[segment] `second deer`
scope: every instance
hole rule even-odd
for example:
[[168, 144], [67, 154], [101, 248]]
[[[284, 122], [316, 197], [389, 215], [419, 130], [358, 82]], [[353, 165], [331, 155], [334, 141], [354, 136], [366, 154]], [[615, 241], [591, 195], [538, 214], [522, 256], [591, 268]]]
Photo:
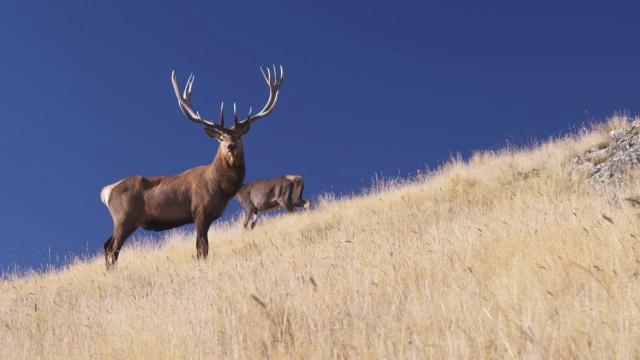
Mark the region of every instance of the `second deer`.
[[311, 207], [311, 201], [302, 199], [302, 194], [304, 187], [304, 183], [301, 177], [297, 175], [287, 175], [281, 177], [270, 179], [255, 181], [247, 184], [243, 184], [235, 197], [246, 210], [245, 220], [243, 225], [246, 229], [252, 215], [256, 215], [251, 224], [252, 230], [255, 226], [261, 211], [276, 210], [282, 207], [289, 212], [296, 212], [295, 207], [303, 207], [309, 211]]

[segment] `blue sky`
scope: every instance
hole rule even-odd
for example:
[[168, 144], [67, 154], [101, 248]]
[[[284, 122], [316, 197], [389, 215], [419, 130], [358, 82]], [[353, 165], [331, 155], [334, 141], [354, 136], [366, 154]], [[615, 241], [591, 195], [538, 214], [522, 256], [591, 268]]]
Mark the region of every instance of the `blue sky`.
[[[637, 15], [640, 5], [591, 4], [584, 2], [526, 2], [325, 1], [308, 4], [297, 1], [189, 1], [5, 2], [0, 13], [0, 65], [2, 70], [0, 118], [3, 126], [0, 156], [3, 171], [0, 177], [0, 272], [15, 265], [32, 268], [64, 256], [97, 253], [112, 231], [112, 221], [98, 194], [103, 186], [133, 175], [169, 175], [212, 162], [218, 144], [180, 113], [169, 79], [174, 69], [182, 87], [191, 71], [196, 75], [193, 103], [203, 116], [216, 119], [220, 102], [237, 102], [242, 115], [251, 107], [261, 108], [269, 94], [258, 67], [282, 63], [287, 77], [274, 113], [256, 123], [244, 140], [248, 181], [294, 173], [304, 176], [306, 198], [326, 192], [348, 193], [368, 186], [374, 174], [407, 176], [426, 166], [436, 167], [454, 152], [468, 156], [474, 150], [500, 148], [507, 140], [518, 143], [559, 135], [588, 120], [604, 118], [621, 109], [635, 115], [640, 107]], [[231, 202], [228, 212], [238, 211], [238, 204]], [[215, 256], [215, 236], [210, 239]]]

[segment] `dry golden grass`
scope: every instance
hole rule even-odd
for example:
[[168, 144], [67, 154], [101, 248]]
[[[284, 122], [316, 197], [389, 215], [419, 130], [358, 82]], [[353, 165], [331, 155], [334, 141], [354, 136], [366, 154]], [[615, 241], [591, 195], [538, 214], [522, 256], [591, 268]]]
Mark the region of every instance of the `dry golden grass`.
[[[217, 225], [210, 233], [211, 250], [209, 262], [196, 262], [194, 234], [170, 232], [162, 243], [138, 241], [122, 250], [117, 271], [106, 273], [102, 256], [44, 274], [6, 275], [0, 285], [0, 358], [116, 358], [139, 359], [170, 358], [459, 358], [638, 358], [640, 354], [640, 246], [639, 211], [611, 200], [612, 194], [595, 193], [584, 186], [581, 176], [568, 173], [564, 166], [573, 156], [606, 141], [607, 126], [619, 127], [629, 119], [617, 117], [605, 125], [523, 149], [475, 154], [467, 163], [456, 159], [419, 181], [378, 183], [367, 195], [324, 202], [316, 212], [274, 217], [259, 223], [254, 231], [243, 231], [238, 223]], [[622, 189], [617, 196], [630, 194], [640, 189]]]

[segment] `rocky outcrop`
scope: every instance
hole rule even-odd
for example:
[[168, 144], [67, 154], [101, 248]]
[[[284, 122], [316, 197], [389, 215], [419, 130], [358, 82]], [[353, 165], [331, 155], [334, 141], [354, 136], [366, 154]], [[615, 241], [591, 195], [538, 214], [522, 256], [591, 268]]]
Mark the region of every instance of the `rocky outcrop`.
[[636, 120], [629, 125], [618, 130], [611, 131], [609, 135], [611, 142], [590, 150], [587, 152], [571, 160], [570, 166], [574, 169], [585, 171], [590, 174], [588, 184], [595, 187], [607, 186], [608, 187], [615, 187], [626, 184], [629, 180], [628, 172], [632, 169], [640, 169], [640, 120]]

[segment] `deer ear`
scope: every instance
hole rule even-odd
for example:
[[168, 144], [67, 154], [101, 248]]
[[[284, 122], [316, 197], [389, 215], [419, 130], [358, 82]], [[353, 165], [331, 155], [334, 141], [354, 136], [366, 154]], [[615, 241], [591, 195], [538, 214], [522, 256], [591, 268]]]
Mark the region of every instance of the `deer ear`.
[[204, 130], [208, 136], [209, 136], [215, 139], [220, 141], [220, 137], [222, 134], [212, 129], [208, 128], [204, 128]]
[[248, 123], [239, 124], [239, 127], [235, 130], [240, 134], [238, 135], [243, 136], [249, 131], [250, 127], [250, 123], [246, 122]]

